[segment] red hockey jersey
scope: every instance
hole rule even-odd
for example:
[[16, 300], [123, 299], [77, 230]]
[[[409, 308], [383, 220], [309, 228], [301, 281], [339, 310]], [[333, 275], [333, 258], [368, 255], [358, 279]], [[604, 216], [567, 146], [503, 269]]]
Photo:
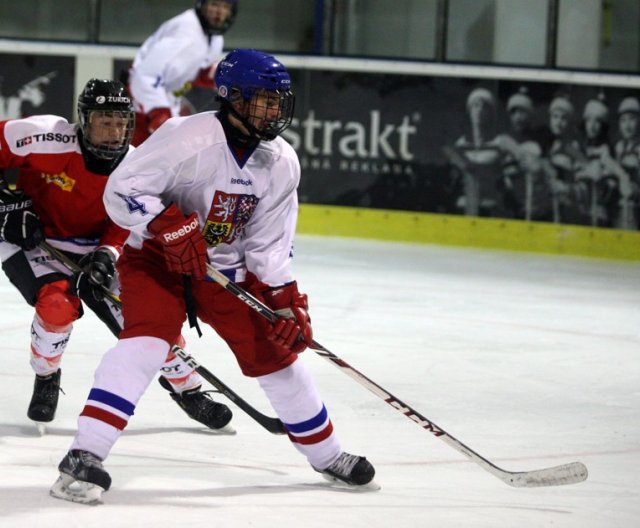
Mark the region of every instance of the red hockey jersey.
[[20, 168], [16, 186], [32, 198], [34, 209], [42, 220], [46, 237], [55, 240], [58, 247], [79, 253], [89, 251], [97, 245], [108, 245], [120, 250], [129, 233], [109, 220], [102, 198], [108, 176], [90, 171], [86, 166], [79, 142], [78, 125], [69, 123], [63, 118], [50, 115], [41, 115], [21, 119], [0, 121], [0, 168]]

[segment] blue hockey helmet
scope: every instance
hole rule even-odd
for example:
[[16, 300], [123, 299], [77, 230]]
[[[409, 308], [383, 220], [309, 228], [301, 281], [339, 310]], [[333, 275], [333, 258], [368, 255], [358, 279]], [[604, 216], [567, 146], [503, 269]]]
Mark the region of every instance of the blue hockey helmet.
[[[291, 90], [291, 79], [285, 67], [271, 55], [252, 49], [238, 49], [231, 52], [219, 63], [214, 76], [218, 97], [235, 117], [241, 120], [243, 124], [253, 136], [259, 139], [272, 140], [291, 124], [293, 116], [295, 97]], [[278, 111], [276, 116], [265, 117], [266, 108], [277, 104]], [[255, 95], [265, 95], [268, 99], [268, 104], [255, 105]], [[256, 126], [256, 122], [260, 122], [261, 126]]]

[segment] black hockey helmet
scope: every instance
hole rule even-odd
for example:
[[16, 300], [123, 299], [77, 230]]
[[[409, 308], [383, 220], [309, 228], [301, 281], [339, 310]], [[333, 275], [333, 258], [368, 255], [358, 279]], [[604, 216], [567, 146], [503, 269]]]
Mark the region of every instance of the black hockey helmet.
[[203, 6], [208, 2], [212, 0], [196, 0], [195, 5], [196, 13], [205, 31], [210, 35], [222, 35], [231, 27], [237, 15], [239, 0], [213, 0], [214, 1], [222, 1], [231, 5], [231, 13], [224, 21], [217, 25], [213, 26], [209, 24], [202, 11]]
[[[78, 99], [77, 109], [83, 138], [83, 144], [87, 151], [100, 159], [116, 159], [128, 150], [133, 132], [135, 116], [131, 99], [124, 85], [120, 81], [94, 79], [88, 81]], [[95, 144], [90, 141], [90, 130], [92, 119], [99, 113], [106, 116], [123, 118], [127, 120], [124, 137], [116, 143], [109, 143]]]

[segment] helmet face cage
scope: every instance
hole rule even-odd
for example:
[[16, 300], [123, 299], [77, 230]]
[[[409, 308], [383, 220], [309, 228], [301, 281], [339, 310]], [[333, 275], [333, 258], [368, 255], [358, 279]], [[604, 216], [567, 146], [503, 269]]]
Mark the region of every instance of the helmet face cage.
[[291, 125], [295, 104], [295, 97], [291, 90], [291, 83], [289, 75], [283, 65], [270, 55], [254, 50], [235, 50], [226, 56], [220, 63], [216, 71], [215, 78], [219, 99], [227, 102], [231, 113], [240, 120], [254, 138], [271, 141]]
[[131, 100], [123, 84], [118, 81], [91, 79], [85, 87], [78, 100], [78, 113], [83, 139], [83, 144], [87, 151], [99, 158], [110, 160], [116, 159], [128, 150], [133, 133], [135, 116]]
[[[281, 132], [291, 125], [293, 114], [295, 98], [290, 89], [284, 92], [276, 91], [268, 91], [261, 89], [256, 89], [252, 98], [248, 101], [242, 100], [242, 105], [234, 104], [234, 108], [244, 125], [255, 138], [268, 141], [275, 139]], [[241, 110], [237, 109], [239, 105]]]
[[203, 6], [210, 0], [196, 0], [195, 7], [196, 12], [202, 23], [206, 25], [207, 33], [210, 35], [222, 35], [228, 31], [228, 30], [233, 24], [237, 15], [238, 7], [238, 0], [219, 0], [231, 5], [231, 12], [222, 24], [215, 26], [210, 26], [205, 19], [202, 10]]

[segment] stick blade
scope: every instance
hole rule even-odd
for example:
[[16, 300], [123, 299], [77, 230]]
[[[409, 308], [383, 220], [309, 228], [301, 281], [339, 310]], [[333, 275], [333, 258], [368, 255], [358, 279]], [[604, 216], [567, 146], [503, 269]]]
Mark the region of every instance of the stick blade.
[[557, 466], [538, 470], [519, 472], [506, 472], [501, 478], [505, 483], [513, 487], [541, 487], [565, 485], [577, 483], [587, 480], [588, 475], [588, 471], [585, 465], [579, 461]]

